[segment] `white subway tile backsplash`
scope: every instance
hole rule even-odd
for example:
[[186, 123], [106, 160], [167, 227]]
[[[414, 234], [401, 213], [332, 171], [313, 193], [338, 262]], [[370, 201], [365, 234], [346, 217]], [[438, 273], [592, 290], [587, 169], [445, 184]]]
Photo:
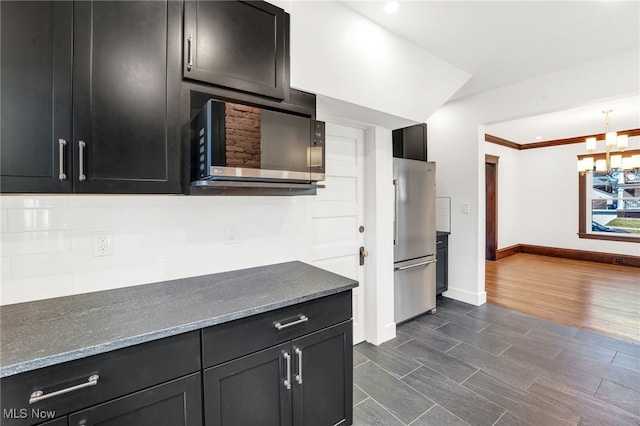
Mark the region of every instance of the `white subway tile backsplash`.
[[1, 269], [0, 274], [0, 280], [3, 280], [2, 281], [11, 279], [11, 259], [8, 257], [2, 257], [0, 260]]
[[0, 212], [0, 232], [5, 233], [7, 232], [8, 227], [7, 222], [8, 224], [7, 217], [7, 212], [5, 209], [1, 209]]
[[3, 280], [0, 289], [0, 304], [3, 305], [63, 296], [74, 294], [71, 274], [62, 274], [60, 275], [49, 275], [35, 278], [21, 279]]
[[99, 291], [158, 282], [166, 280], [162, 272], [162, 268], [157, 265], [140, 265], [136, 266], [121, 267], [97, 272], [90, 270], [73, 273], [73, 290], [74, 294]]
[[39, 195], [0, 195], [0, 206], [4, 209], [27, 209], [50, 208], [64, 208], [69, 206], [69, 201], [70, 197], [66, 195], [53, 195], [49, 196]]
[[22, 232], [67, 229], [108, 228], [115, 226], [116, 221], [117, 209], [60, 208], [59, 209], [47, 208], [41, 209], [10, 209], [7, 211], [8, 215], [8, 232]]
[[[308, 204], [293, 197], [199, 197], [173, 196], [73, 196], [23, 196], [2, 198], [3, 204], [0, 219], [2, 234], [0, 238], [2, 277], [0, 292], [2, 304], [134, 285], [219, 272], [296, 259], [300, 259], [300, 241], [306, 235]], [[97, 257], [92, 256], [92, 233], [98, 230], [112, 231], [113, 255]], [[223, 227], [228, 224], [236, 224], [240, 230], [238, 243], [225, 244]]]
[[160, 207], [168, 205], [172, 197], [165, 195], [75, 195], [69, 198], [69, 207], [76, 208], [108, 208], [131, 207]]
[[67, 230], [61, 231], [20, 232], [10, 233], [3, 233], [0, 236], [0, 242], [2, 249], [1, 254], [3, 257], [10, 256], [17, 256], [41, 253], [45, 253], [65, 251], [70, 251], [72, 247], [72, 239], [71, 237], [72, 231]]

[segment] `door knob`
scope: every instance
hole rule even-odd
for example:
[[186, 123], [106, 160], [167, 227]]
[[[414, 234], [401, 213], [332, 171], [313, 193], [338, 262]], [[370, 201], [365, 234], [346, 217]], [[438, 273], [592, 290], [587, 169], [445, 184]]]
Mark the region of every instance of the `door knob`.
[[363, 266], [364, 264], [365, 257], [369, 256], [368, 255], [368, 253], [365, 249], [364, 246], [361, 246], [359, 250], [360, 266]]

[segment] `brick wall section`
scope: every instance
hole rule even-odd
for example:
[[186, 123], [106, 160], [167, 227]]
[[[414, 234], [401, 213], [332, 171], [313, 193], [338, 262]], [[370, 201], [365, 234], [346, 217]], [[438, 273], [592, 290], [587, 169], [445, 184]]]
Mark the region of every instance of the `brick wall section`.
[[260, 146], [261, 138], [260, 130], [261, 122], [261, 116], [260, 109], [244, 105], [226, 102], [225, 107], [226, 158], [226, 165], [230, 167], [260, 168], [261, 164], [261, 150]]

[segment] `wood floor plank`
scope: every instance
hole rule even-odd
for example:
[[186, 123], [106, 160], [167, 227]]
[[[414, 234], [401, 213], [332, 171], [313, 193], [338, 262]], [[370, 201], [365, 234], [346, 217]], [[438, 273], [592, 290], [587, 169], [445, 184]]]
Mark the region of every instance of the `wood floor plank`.
[[489, 303], [574, 327], [590, 330], [633, 343], [640, 343], [640, 268], [581, 261], [520, 253], [497, 261], [486, 261], [485, 286]]

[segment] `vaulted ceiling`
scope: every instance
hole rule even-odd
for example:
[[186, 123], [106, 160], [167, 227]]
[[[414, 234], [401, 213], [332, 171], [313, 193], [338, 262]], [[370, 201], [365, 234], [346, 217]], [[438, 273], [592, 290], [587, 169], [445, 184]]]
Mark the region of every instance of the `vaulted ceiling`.
[[[384, 2], [358, 1], [344, 1], [346, 6], [460, 69], [472, 74], [472, 79], [456, 93], [452, 100], [514, 83], [623, 52], [632, 51], [640, 57], [640, 2], [604, 0], [594, 1], [451, 1], [401, 1], [398, 12], [389, 14], [384, 11]], [[640, 98], [636, 92], [619, 99], [610, 99], [591, 105], [580, 105], [573, 109], [490, 126], [497, 136], [520, 143], [537, 142], [539, 136], [543, 141], [605, 131], [602, 109], [613, 109], [611, 116], [612, 131], [640, 127]], [[615, 78], [615, 63], [612, 63], [611, 78]]]

